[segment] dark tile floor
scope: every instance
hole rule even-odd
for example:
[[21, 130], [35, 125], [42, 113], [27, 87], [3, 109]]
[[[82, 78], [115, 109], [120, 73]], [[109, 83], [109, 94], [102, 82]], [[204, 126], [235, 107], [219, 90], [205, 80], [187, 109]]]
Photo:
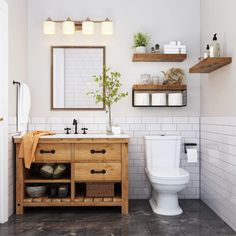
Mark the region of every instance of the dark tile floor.
[[188, 235], [195, 236], [219, 236], [236, 235], [236, 233], [228, 226], [213, 212], [202, 202], [197, 200], [184, 200], [180, 202], [184, 212], [182, 215], [174, 217], [166, 217], [153, 214], [147, 200], [130, 201], [130, 214], [127, 216], [122, 216], [118, 208], [47, 208], [27, 209], [25, 216], [12, 216], [7, 223], [0, 225], [0, 236], [10, 236], [14, 235], [21, 236], [49, 236], [64, 235], [73, 236], [77, 235], [82, 236], [118, 236], [122, 235], [127, 236], [157, 236], [173, 236], [184, 236]]

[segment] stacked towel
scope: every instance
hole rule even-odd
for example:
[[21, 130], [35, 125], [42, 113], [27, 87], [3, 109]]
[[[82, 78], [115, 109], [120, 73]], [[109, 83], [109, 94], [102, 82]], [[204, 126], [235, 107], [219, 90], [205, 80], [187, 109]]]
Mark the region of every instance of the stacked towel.
[[164, 54], [186, 54], [187, 52], [186, 45], [181, 45], [181, 42], [179, 41], [171, 41], [169, 44], [165, 45], [164, 46]]
[[19, 87], [18, 96], [18, 105], [17, 103], [18, 109], [18, 132], [23, 132], [27, 131], [27, 126], [29, 118], [29, 114], [31, 106], [31, 98], [30, 89], [28, 85], [24, 83], [21, 83]]
[[53, 135], [54, 133], [50, 131], [31, 131], [24, 135], [20, 146], [19, 154], [19, 158], [24, 158], [25, 167], [29, 169], [30, 169], [31, 165], [31, 163], [35, 161], [35, 153], [39, 139], [41, 136], [48, 135]]

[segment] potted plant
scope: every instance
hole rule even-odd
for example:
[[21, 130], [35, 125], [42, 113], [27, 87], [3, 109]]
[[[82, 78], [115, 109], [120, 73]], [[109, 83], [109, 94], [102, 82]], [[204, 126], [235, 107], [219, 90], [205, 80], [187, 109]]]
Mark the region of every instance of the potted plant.
[[95, 91], [89, 92], [87, 94], [92, 96], [96, 99], [96, 103], [103, 102], [105, 103], [106, 107], [106, 113], [108, 113], [109, 117], [109, 122], [107, 128], [107, 133], [111, 134], [112, 132], [112, 117], [111, 108], [114, 103], [116, 103], [123, 98], [127, 96], [128, 96], [128, 92], [120, 92], [120, 89], [122, 85], [119, 80], [120, 76], [122, 75], [118, 72], [112, 71], [110, 70], [112, 69], [104, 67], [104, 69], [103, 74], [99, 76], [95, 75], [93, 77], [99, 89]]
[[133, 48], [135, 48], [135, 52], [138, 53], [146, 53], [146, 49], [149, 44], [151, 38], [146, 32], [145, 34], [140, 32], [139, 32], [135, 34], [134, 35], [134, 43]]
[[179, 68], [170, 68], [169, 70], [165, 72], [163, 70], [162, 72], [164, 75], [164, 80], [163, 84], [166, 85], [179, 85], [183, 84], [183, 82], [185, 78], [185, 74], [183, 69]]

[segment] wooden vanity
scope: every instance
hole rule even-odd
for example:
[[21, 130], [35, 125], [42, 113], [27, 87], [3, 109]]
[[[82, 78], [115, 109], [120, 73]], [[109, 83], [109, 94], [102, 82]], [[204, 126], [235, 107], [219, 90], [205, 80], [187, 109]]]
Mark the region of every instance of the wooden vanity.
[[[128, 214], [128, 142], [129, 138], [128, 135], [88, 135], [60, 135], [44, 136], [40, 138], [36, 153], [36, 160], [32, 165], [39, 165], [45, 163], [62, 163], [68, 166], [69, 171], [67, 176], [59, 179], [45, 179], [39, 176], [31, 175], [30, 171], [24, 167], [24, 159], [18, 158], [19, 149], [22, 137], [14, 137], [14, 142], [16, 145], [16, 214], [24, 214], [24, 207], [61, 207], [92, 206], [120, 206], [123, 214]], [[68, 184], [70, 191], [68, 197], [64, 198], [51, 198], [46, 196], [41, 198], [31, 198], [27, 196], [25, 189], [28, 184], [36, 184]], [[117, 188], [114, 197], [87, 197], [81, 187], [89, 182], [96, 183], [114, 183]]]

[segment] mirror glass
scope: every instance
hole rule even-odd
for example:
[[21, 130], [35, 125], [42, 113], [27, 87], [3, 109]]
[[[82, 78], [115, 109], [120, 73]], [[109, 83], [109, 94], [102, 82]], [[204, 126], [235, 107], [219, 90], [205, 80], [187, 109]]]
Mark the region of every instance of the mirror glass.
[[52, 47], [52, 109], [55, 110], [97, 110], [101, 110], [105, 108], [104, 104], [100, 103], [96, 104], [95, 98], [94, 98], [86, 94], [89, 92], [98, 90], [93, 77], [95, 75], [100, 76], [103, 72], [103, 68], [105, 65], [105, 47]]

